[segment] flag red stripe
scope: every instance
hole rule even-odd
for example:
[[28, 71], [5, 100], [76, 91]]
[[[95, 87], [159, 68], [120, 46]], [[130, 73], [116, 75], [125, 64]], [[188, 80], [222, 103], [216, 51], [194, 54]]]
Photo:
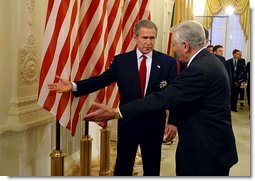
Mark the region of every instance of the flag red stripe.
[[148, 2], [148, 0], [142, 0], [139, 12], [139, 19], [143, 19], [145, 17], [143, 17], [145, 13]]
[[[40, 103], [55, 115], [62, 125], [71, 130], [72, 135], [74, 135], [79, 118], [79, 114], [81, 110], [86, 112], [91, 109], [92, 101], [102, 102], [106, 99], [106, 104], [110, 100], [112, 106], [116, 107], [119, 102], [119, 94], [116, 83], [111, 85], [106, 89], [102, 89], [91, 96], [92, 100], [85, 96], [75, 99], [71, 93], [57, 95], [53, 92], [49, 92], [43, 87], [43, 92], [41, 95], [42, 85], [47, 86], [49, 80], [56, 82], [50, 74], [54, 74], [67, 77], [71, 80], [79, 80], [84, 77], [96, 75], [100, 74], [109, 67], [115, 55], [129, 50], [135, 48], [135, 44], [133, 38], [133, 28], [135, 23], [140, 19], [150, 17], [147, 9], [149, 0], [125, 0], [124, 5], [125, 11], [123, 15], [120, 0], [96, 0], [78, 1], [62, 0], [61, 2], [53, 0], [48, 0], [45, 28], [46, 35], [51, 37], [45, 37], [46, 42], [46, 46], [41, 69], [38, 94], [40, 96]], [[83, 110], [83, 105], [85, 106], [86, 110]], [[124, 35], [122, 40], [122, 32]]]
[[84, 70], [89, 62], [88, 61], [91, 57], [93, 53], [96, 46], [97, 46], [97, 42], [99, 41], [100, 37], [100, 36], [102, 33], [102, 22], [103, 24], [102, 17], [100, 21], [101, 22], [99, 22], [97, 27], [94, 32], [90, 40], [89, 45], [85, 51], [85, 52], [82, 57], [81, 60], [80, 64], [79, 65], [79, 69], [75, 77], [75, 80], [80, 80], [81, 77], [83, 72], [84, 72]]
[[114, 4], [108, 16], [108, 25], [107, 27], [110, 31], [112, 28], [112, 26], [116, 18], [118, 11], [118, 7], [120, 6], [120, 2], [119, 0], [115, 0], [114, 3]]
[[[81, 45], [82, 38], [79, 37], [84, 37], [85, 34], [90, 24], [98, 6], [99, 6], [100, 1], [95, 1], [95, 0], [91, 2], [89, 7], [83, 18], [78, 31], [78, 34], [75, 41], [74, 46], [71, 53], [71, 69], [72, 69], [74, 62], [75, 58], [77, 55], [77, 54], [79, 47], [80, 43]], [[73, 80], [81, 80], [76, 78]], [[84, 69], [80, 72], [82, 73], [84, 70]], [[77, 70], [80, 71], [80, 70], [81, 69]]]
[[71, 131], [72, 135], [75, 135], [77, 123], [79, 119], [79, 114], [85, 101], [87, 98], [87, 96], [82, 96], [84, 97], [80, 97], [79, 100], [77, 107], [75, 111], [74, 116], [71, 123], [70, 122], [71, 126], [69, 124]]
[[126, 52], [130, 43], [133, 39], [133, 28], [135, 24], [136, 24], [139, 19], [139, 14], [137, 14], [135, 20], [135, 22], [134, 20], [131, 27], [133, 27], [129, 29], [128, 33], [127, 33], [125, 38], [123, 42], [122, 52]]
[[126, 10], [127, 13], [124, 14], [123, 19], [123, 27], [125, 27], [126, 23], [127, 23], [129, 18], [131, 14], [131, 13], [135, 7], [137, 2], [137, 0], [131, 0], [128, 5], [128, 6]]
[[119, 92], [117, 92], [117, 94], [113, 104], [113, 107], [116, 108], [118, 106], [120, 97]]
[[48, 23], [48, 21], [52, 11], [54, 3], [54, 0], [49, 0], [48, 3], [47, 12], [46, 16], [46, 20], [45, 27]]
[[66, 5], [65, 1], [62, 1], [60, 5], [56, 21], [56, 23], [53, 35], [52, 34], [52, 38], [45, 55], [43, 61], [44, 62], [42, 65], [41, 69], [41, 73], [39, 85], [39, 95], [40, 93], [41, 87], [44, 81], [46, 76], [48, 74], [49, 66], [50, 68], [53, 60], [53, 58], [55, 53], [56, 47], [57, 42], [60, 30], [61, 27], [66, 14], [68, 9], [69, 3], [67, 4]]
[[[121, 25], [120, 23], [116, 33], [116, 37], [113, 42], [109, 50], [108, 61], [106, 63], [106, 68], [108, 68], [109, 67], [114, 56], [115, 51], [116, 53], [116, 48], [121, 36]], [[112, 84], [109, 86], [108, 87], [106, 93], [106, 103], [108, 104], [109, 99], [111, 96], [115, 86], [117, 86], [115, 82], [114, 84]]]
[[[76, 74], [76, 78], [74, 79], [80, 79], [82, 75], [80, 73], [83, 72], [86, 67], [88, 63], [88, 61], [82, 61], [84, 60], [83, 58], [85, 58], [88, 60], [90, 59], [101, 36], [102, 36], [104, 19], [106, 14], [106, 3], [103, 3], [103, 12], [98, 24], [90, 40], [89, 45], [86, 49], [80, 64], [79, 69], [80, 71]], [[104, 64], [104, 52], [107, 41], [107, 35], [106, 37], [107, 32], [107, 30], [103, 36], [104, 37], [103, 42], [104, 43], [103, 48], [101, 52], [101, 54], [97, 61], [97, 62], [91, 74], [93, 76], [98, 75], [102, 72]], [[103, 100], [101, 99], [105, 97], [104, 88], [102, 91], [101, 89], [99, 93], [97, 96], [95, 101], [98, 100]], [[78, 117], [74, 118], [73, 117], [72, 124], [71, 128], [72, 127], [76, 125], [78, 120], [75, 119]], [[87, 100], [85, 99], [83, 100], [79, 99], [79, 105], [84, 103]]]
[[117, 45], [120, 40], [121, 34], [122, 33], [121, 30], [121, 24], [119, 24], [118, 29], [117, 29], [115, 38], [111, 45], [111, 46], [109, 50], [108, 61], [106, 63], [106, 68], [108, 68], [111, 62], [114, 57], [116, 50]]
[[[76, 16], [77, 16], [77, 2], [76, 0], [72, 10], [71, 20], [68, 34], [66, 40], [60, 53], [59, 60], [57, 66], [56, 71], [56, 75], [61, 75], [64, 68], [67, 62], [69, 56], [70, 48], [71, 33], [73, 29]], [[50, 91], [51, 96], [47, 96], [46, 100], [45, 101], [47, 104], [47, 109], [51, 110], [52, 107], [55, 101], [56, 93], [54, 94], [53, 95]], [[69, 96], [65, 95], [67, 94], [62, 94], [60, 102], [61, 102], [61, 106], [58, 106], [62, 108], [64, 107], [64, 104], [66, 107], [69, 100]], [[56, 82], [59, 80], [55, 78], [54, 82]], [[61, 100], [63, 99], [63, 96], [65, 100]], [[57, 117], [59, 120], [58, 114]]]

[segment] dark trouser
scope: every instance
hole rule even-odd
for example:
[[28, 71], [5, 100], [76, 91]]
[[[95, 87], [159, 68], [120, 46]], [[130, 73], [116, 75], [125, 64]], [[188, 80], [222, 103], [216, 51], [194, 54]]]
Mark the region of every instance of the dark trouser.
[[114, 173], [115, 176], [132, 176], [135, 159], [137, 151], [138, 145], [140, 145], [143, 165], [143, 176], [159, 176], [160, 174], [161, 148], [162, 146], [163, 134], [164, 130], [161, 125], [157, 125], [153, 126], [147, 125], [146, 129], [144, 124], [142, 125], [136, 124], [136, 127], [127, 125], [123, 126], [119, 124], [118, 129], [118, 133], [117, 154], [116, 163]]
[[237, 106], [238, 96], [240, 88], [240, 86], [232, 86], [231, 93], [231, 110], [237, 110]]
[[247, 86], [247, 90], [246, 88], [247, 93], [248, 105], [250, 110], [250, 84], [248, 80]]
[[229, 176], [229, 169], [217, 169], [215, 170], [211, 173], [206, 174], [200, 173], [202, 174], [193, 174], [195, 175], [191, 174], [186, 174], [179, 172], [176, 173], [177, 176]]
[[[119, 144], [118, 147], [116, 163], [114, 171], [114, 175], [117, 176], [132, 176], [134, 163], [138, 146], [139, 145], [132, 145], [134, 146], [124, 144], [120, 148]], [[161, 150], [161, 144], [153, 148], [149, 145], [143, 144], [140, 145], [141, 149], [141, 152], [142, 156], [144, 176], [159, 176], [160, 174], [160, 170]]]
[[240, 97], [239, 98], [240, 100], [244, 100], [244, 88], [240, 88], [239, 91]]
[[197, 158], [192, 160], [192, 161], [183, 160], [184, 156], [185, 153], [179, 153], [184, 151], [179, 151], [178, 144], [175, 157], [176, 161], [176, 175], [179, 176], [228, 176], [230, 168], [226, 168], [224, 165], [224, 167], [216, 163], [216, 161], [214, 162], [201, 161], [201, 158], [197, 157]]

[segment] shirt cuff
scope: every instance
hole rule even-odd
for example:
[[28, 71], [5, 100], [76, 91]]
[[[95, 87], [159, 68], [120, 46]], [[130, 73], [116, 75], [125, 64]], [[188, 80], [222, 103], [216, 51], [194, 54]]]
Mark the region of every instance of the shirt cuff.
[[119, 107], [117, 108], [120, 118], [124, 118], [123, 117], [120, 111]]
[[72, 90], [73, 92], [77, 91], [77, 86], [75, 82], [71, 82], [72, 84]]

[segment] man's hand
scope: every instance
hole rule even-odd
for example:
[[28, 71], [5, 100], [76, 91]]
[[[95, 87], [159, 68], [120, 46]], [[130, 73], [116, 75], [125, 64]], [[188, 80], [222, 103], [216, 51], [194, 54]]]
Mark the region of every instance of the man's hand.
[[169, 124], [167, 124], [165, 128], [164, 141], [167, 142], [171, 141], [175, 138], [177, 133], [177, 129], [176, 126]]
[[84, 116], [84, 121], [92, 121], [96, 122], [107, 121], [113, 119], [114, 119], [115, 115], [115, 113], [114, 109], [109, 108], [106, 106], [102, 104], [99, 104], [94, 102], [92, 105], [92, 112], [91, 112], [88, 114]]
[[56, 75], [56, 78], [59, 79], [59, 82], [56, 83], [48, 84], [48, 89], [49, 87], [50, 91], [55, 91], [59, 93], [61, 93], [68, 92], [72, 90], [72, 83], [66, 79], [63, 78]]

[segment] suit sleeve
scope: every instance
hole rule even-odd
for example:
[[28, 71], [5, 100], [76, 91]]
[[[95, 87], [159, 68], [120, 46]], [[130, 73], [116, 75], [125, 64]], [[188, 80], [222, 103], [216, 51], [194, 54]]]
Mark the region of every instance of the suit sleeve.
[[165, 90], [158, 92], [149, 95], [143, 99], [140, 99], [119, 107], [121, 113], [124, 119], [128, 120], [143, 114], [164, 109], [184, 109], [189, 108], [193, 106], [195, 102], [199, 101], [203, 96], [208, 83], [206, 81], [207, 77], [201, 71], [197, 70], [191, 70], [195, 68], [187, 68], [178, 77], [173, 84], [168, 86]]
[[[169, 85], [172, 85], [174, 81], [178, 75], [177, 62], [175, 59], [171, 58], [170, 61], [171, 63], [169, 72], [168, 76], [169, 78], [168, 83], [169, 81]], [[176, 119], [174, 119], [174, 116], [172, 111], [170, 110], [172, 109], [169, 109], [168, 124], [171, 124], [176, 126], [177, 122], [176, 124]]]
[[229, 61], [225, 61], [225, 64], [224, 64], [227, 70], [228, 76], [229, 76], [230, 84], [231, 86], [232, 82], [232, 75], [231, 66]]
[[79, 97], [94, 92], [103, 88], [107, 86], [116, 81], [117, 69], [117, 61], [114, 59], [112, 63], [108, 69], [100, 75], [98, 76], [94, 76], [84, 80], [79, 81], [75, 81], [75, 82], [77, 86], [77, 91], [74, 91], [73, 94], [75, 97]]

